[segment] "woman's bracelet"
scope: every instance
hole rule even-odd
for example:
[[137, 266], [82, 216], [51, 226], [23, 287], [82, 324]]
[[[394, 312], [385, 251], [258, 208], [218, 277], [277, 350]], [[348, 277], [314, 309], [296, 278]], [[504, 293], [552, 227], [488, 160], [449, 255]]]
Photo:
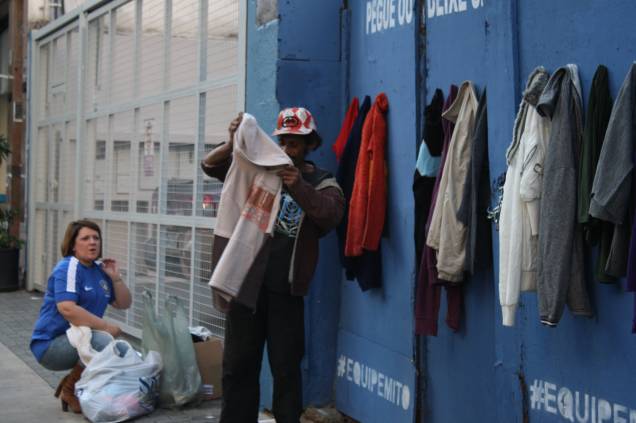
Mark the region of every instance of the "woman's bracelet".
[[123, 283], [123, 280], [120, 276], [119, 278], [113, 279], [113, 284], [122, 283]]

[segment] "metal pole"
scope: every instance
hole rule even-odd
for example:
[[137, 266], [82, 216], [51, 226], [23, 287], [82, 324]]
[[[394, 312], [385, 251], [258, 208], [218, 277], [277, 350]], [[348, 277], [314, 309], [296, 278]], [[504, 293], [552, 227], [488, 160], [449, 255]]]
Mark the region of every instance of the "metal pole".
[[10, 204], [11, 208], [21, 211], [20, 218], [15, 220], [9, 229], [12, 236], [20, 237], [20, 226], [24, 213], [24, 202], [22, 188], [23, 166], [24, 130], [24, 118], [25, 110], [23, 84], [25, 34], [25, 0], [11, 0], [9, 14], [9, 31], [11, 42], [11, 62], [10, 73], [13, 79], [11, 94], [12, 98], [12, 108], [8, 131], [11, 148], [11, 158], [10, 167], [11, 171]]

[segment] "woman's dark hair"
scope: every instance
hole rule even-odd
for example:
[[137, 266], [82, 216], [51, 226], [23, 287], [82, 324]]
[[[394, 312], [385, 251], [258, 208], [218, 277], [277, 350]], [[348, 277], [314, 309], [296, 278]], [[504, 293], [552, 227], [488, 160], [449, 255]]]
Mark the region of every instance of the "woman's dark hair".
[[74, 255], [73, 250], [78, 234], [81, 229], [85, 227], [93, 230], [98, 232], [100, 240], [100, 250], [97, 258], [101, 257], [101, 230], [99, 226], [95, 223], [88, 220], [83, 219], [71, 222], [70, 222], [66, 229], [65, 234], [63, 240], [61, 244], [61, 252], [63, 257]]

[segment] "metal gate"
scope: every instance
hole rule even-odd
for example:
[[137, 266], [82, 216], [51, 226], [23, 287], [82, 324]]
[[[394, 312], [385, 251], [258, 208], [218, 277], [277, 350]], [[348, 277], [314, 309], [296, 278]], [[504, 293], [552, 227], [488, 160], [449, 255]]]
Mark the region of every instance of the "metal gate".
[[146, 288], [154, 293], [160, 311], [167, 295], [177, 295], [186, 305], [192, 325], [205, 325], [218, 335], [223, 335], [224, 318], [212, 308], [209, 287], [212, 236], [221, 183], [204, 175], [197, 164], [206, 152], [226, 139], [228, 123], [237, 111], [244, 109], [245, 65], [245, 0], [119, 0], [107, 2], [96, 0], [32, 33], [30, 47], [30, 120], [28, 143], [28, 287], [44, 290], [48, 276], [60, 256], [60, 245], [66, 225], [78, 217], [96, 221], [103, 230], [103, 256], [116, 258], [134, 297], [133, 307], [126, 311], [110, 311], [108, 315], [132, 335], [140, 335], [142, 310], [141, 293]]

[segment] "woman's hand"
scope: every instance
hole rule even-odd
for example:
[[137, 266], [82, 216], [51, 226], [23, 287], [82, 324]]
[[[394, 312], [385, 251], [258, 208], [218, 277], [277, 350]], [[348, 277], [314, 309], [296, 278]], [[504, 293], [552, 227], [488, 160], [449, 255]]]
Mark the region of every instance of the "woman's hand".
[[102, 260], [102, 270], [112, 279], [115, 297], [115, 301], [111, 305], [118, 309], [126, 309], [130, 307], [132, 303], [132, 297], [130, 291], [123, 281], [120, 272], [117, 262], [114, 259], [106, 258]]
[[110, 277], [113, 282], [122, 280], [119, 268], [116, 260], [109, 258], [104, 258], [102, 260], [102, 264], [101, 269]]
[[122, 332], [121, 328], [117, 325], [109, 323], [106, 323], [106, 327], [103, 329], [115, 338], [119, 337], [122, 333]]

